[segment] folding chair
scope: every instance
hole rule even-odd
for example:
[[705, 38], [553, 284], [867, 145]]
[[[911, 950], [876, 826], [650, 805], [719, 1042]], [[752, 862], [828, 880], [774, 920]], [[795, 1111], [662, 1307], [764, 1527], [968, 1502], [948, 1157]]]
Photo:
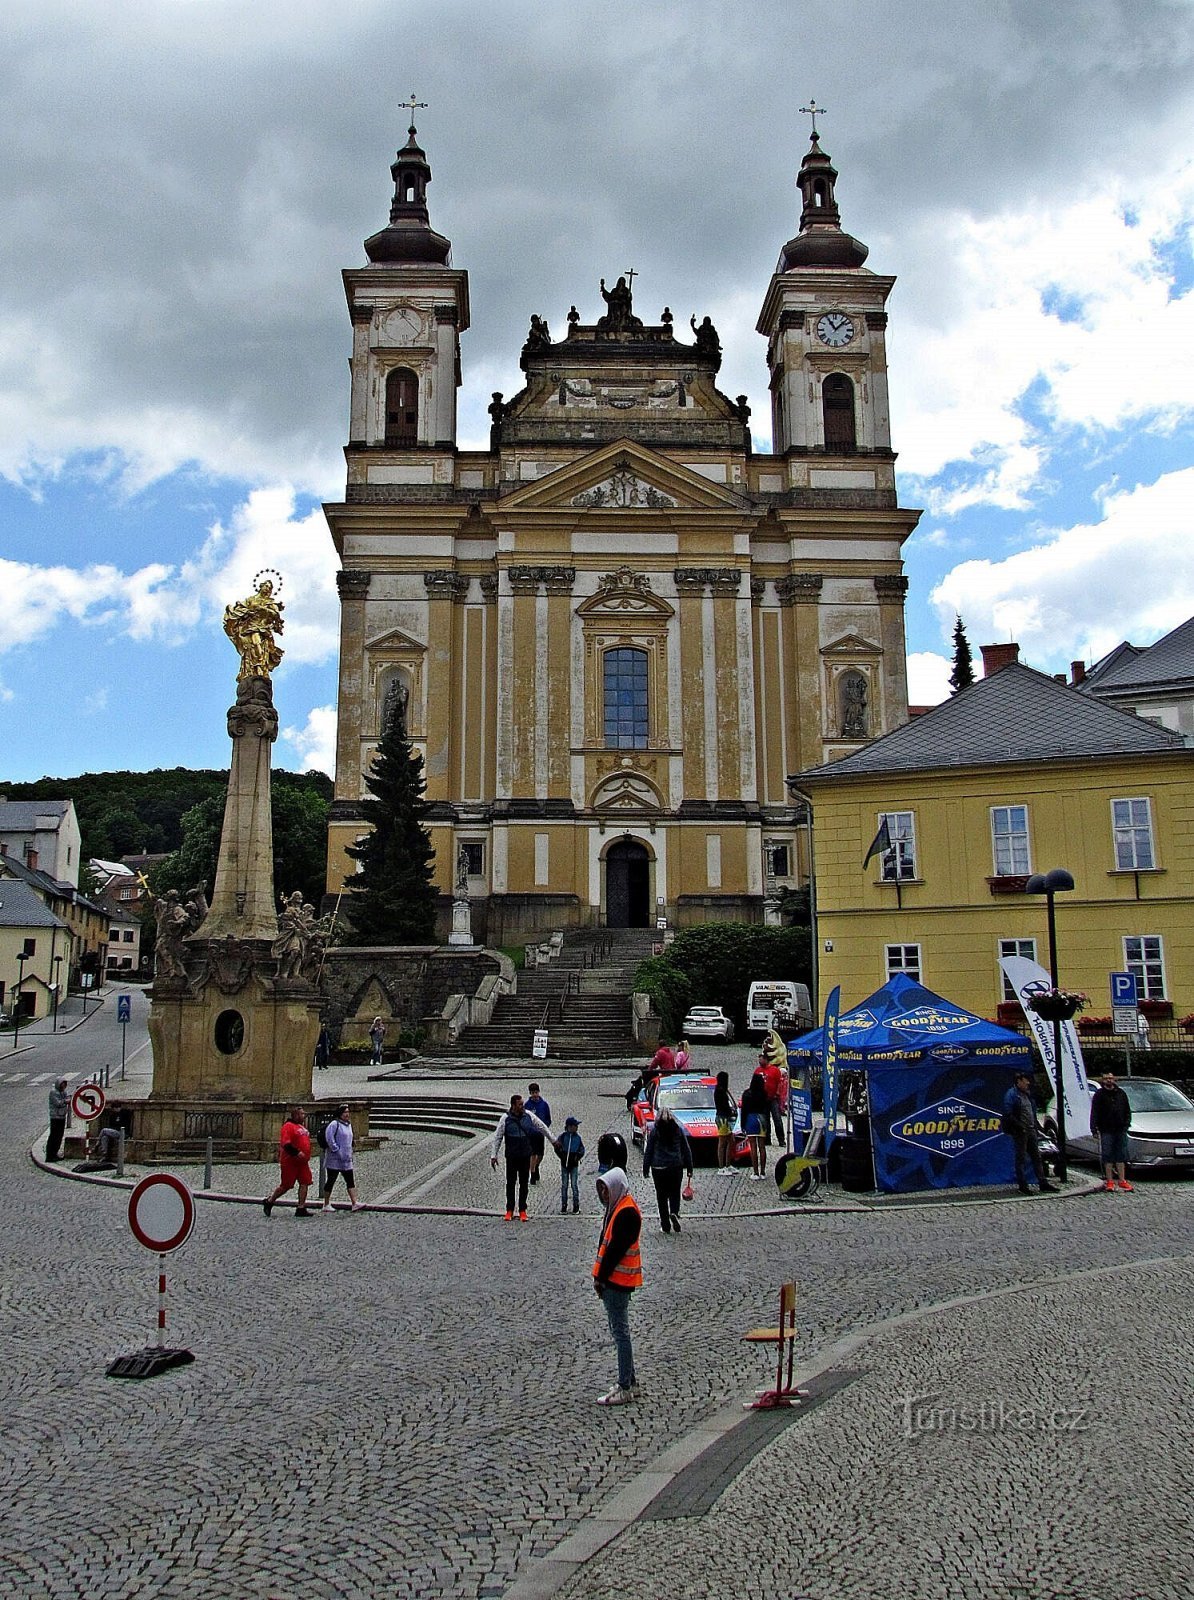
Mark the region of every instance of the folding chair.
[[[801, 1393], [793, 1384], [794, 1353], [796, 1336], [795, 1312], [796, 1308], [796, 1283], [790, 1282], [780, 1286], [779, 1326], [774, 1328], [755, 1328], [741, 1336], [743, 1341], [759, 1344], [775, 1344], [777, 1348], [777, 1369], [774, 1388], [762, 1391], [754, 1401], [744, 1403], [745, 1409], [770, 1409], [792, 1406], [794, 1398], [801, 1399]], [[784, 1375], [785, 1346], [787, 1354], [786, 1382]]]

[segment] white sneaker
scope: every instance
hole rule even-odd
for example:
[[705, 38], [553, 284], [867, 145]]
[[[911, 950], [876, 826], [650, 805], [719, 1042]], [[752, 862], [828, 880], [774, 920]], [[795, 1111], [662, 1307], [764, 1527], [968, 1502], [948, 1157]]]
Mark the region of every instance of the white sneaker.
[[597, 1403], [606, 1406], [614, 1406], [632, 1403], [635, 1398], [633, 1389], [616, 1386], [604, 1394], [598, 1397]]
[[320, 1209], [322, 1215], [331, 1215], [333, 1212], [333, 1207], [329, 1204], [325, 1204]]
[[362, 1211], [366, 1208], [362, 1203], [354, 1202], [351, 1207], [352, 1212], [358, 1212]]

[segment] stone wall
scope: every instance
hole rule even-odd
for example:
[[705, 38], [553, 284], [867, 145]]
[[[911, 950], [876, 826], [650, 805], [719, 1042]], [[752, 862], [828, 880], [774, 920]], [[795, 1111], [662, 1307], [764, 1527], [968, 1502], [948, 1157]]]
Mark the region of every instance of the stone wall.
[[510, 968], [509, 960], [493, 950], [429, 946], [404, 947], [337, 947], [327, 953], [320, 986], [325, 1002], [325, 1016], [333, 1044], [345, 1046], [366, 1045], [368, 1028], [373, 1016], [380, 1015], [388, 1026], [388, 1045], [394, 1045], [401, 1027], [425, 1028], [452, 995], [474, 996], [487, 975], [498, 976]]

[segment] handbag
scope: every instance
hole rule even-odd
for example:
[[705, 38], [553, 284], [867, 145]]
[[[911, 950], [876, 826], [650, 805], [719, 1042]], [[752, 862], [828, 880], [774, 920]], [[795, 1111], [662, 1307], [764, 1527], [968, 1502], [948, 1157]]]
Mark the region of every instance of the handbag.
[[687, 1202], [691, 1202], [694, 1198], [694, 1188], [691, 1179], [684, 1185], [682, 1192], [682, 1198]]

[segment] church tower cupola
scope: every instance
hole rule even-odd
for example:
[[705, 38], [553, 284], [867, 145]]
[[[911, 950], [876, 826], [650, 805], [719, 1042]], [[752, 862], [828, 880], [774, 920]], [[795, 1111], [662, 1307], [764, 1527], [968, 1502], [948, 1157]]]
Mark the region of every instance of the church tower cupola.
[[416, 142], [416, 129], [412, 119], [406, 145], [399, 150], [391, 169], [395, 188], [388, 227], [366, 239], [364, 247], [369, 260], [373, 264], [414, 263], [450, 264], [451, 243], [430, 227], [426, 191], [432, 175], [425, 153]]
[[784, 245], [778, 270], [785, 272], [802, 266], [860, 268], [867, 258], [868, 249], [862, 242], [843, 232], [840, 225], [840, 215], [835, 196], [835, 186], [838, 174], [829, 157], [820, 147], [818, 133], [813, 129], [810, 148], [803, 160], [797, 181], [803, 200], [799, 234]]

